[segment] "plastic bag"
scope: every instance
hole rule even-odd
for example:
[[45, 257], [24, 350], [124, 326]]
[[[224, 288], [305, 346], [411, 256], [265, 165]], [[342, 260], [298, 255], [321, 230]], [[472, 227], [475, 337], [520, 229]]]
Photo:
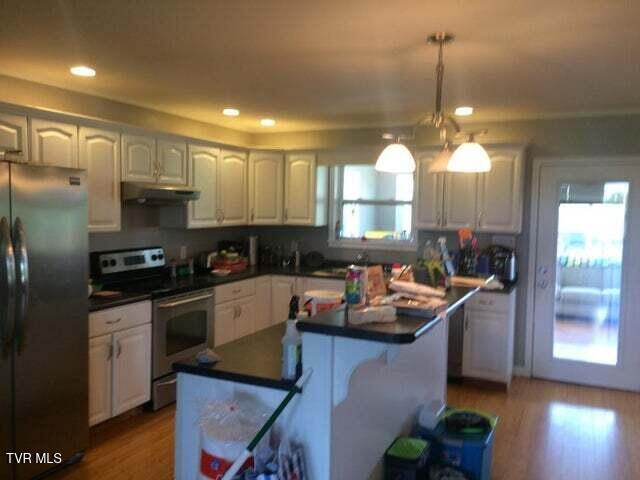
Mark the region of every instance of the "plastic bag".
[[[233, 398], [225, 400], [202, 401], [199, 419], [200, 433], [200, 480], [219, 480], [244, 450], [268, 418], [270, 414], [270, 409], [255, 397], [245, 394], [238, 394]], [[250, 457], [240, 470], [242, 472], [253, 467], [253, 457]]]

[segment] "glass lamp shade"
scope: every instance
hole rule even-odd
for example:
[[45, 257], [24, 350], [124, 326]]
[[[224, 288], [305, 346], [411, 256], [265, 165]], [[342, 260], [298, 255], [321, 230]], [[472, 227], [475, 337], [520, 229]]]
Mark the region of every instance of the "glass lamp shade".
[[491, 161], [487, 152], [479, 143], [471, 141], [462, 144], [454, 151], [449, 160], [447, 170], [451, 172], [475, 173], [478, 172], [487, 172], [491, 170]]
[[392, 143], [385, 147], [385, 148], [380, 154], [375, 165], [375, 169], [380, 172], [391, 173], [413, 173], [416, 168], [416, 163], [411, 153], [407, 147], [400, 143]]

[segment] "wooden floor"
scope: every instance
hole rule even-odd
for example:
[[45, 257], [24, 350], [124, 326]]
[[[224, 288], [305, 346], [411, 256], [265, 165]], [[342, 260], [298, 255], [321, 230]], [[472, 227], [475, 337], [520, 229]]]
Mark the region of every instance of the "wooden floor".
[[[613, 480], [640, 479], [640, 395], [536, 380], [516, 378], [509, 393], [462, 385], [449, 385], [449, 405], [482, 409], [500, 416], [494, 447], [493, 480], [500, 480]], [[90, 448], [81, 464], [67, 469], [54, 476], [54, 480], [173, 479], [173, 419], [174, 411], [171, 407], [152, 414], [144, 413], [100, 426], [92, 431]]]

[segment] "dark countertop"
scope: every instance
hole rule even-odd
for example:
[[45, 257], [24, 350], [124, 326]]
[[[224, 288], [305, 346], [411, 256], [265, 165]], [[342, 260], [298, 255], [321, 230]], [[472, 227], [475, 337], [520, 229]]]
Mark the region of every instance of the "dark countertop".
[[107, 298], [92, 296], [89, 299], [89, 311], [91, 312], [125, 305], [151, 299], [150, 294], [138, 293], [124, 293], [124, 292], [117, 296]]
[[[286, 323], [280, 323], [216, 348], [216, 353], [222, 358], [219, 362], [210, 366], [198, 365], [195, 360], [174, 363], [173, 368], [177, 372], [222, 379], [242, 383], [289, 391], [295, 382], [281, 379], [281, 363], [282, 347], [281, 340], [286, 328]], [[399, 316], [396, 322], [384, 324], [368, 324], [357, 326], [348, 325], [346, 308], [342, 307], [336, 310], [317, 315], [307, 320], [298, 322], [298, 329], [303, 332], [311, 332], [391, 343], [411, 343], [442, 321], [442, 317], [438, 316], [428, 319], [409, 316]], [[448, 314], [456, 309], [480, 289], [457, 287], [449, 291], [447, 297], [449, 304], [446, 310]]]
[[214, 350], [222, 358], [219, 362], [211, 366], [198, 365], [195, 359], [187, 362], [174, 363], [173, 367], [175, 371], [214, 378], [284, 390], [290, 390], [295, 381], [281, 379], [281, 362], [282, 348], [281, 341], [287, 324], [281, 323], [218, 347]]
[[[247, 268], [244, 272], [230, 274], [224, 277], [217, 277], [209, 273], [203, 273], [192, 276], [165, 280], [163, 287], [171, 290], [171, 295], [185, 293], [192, 291], [218, 286], [238, 281], [266, 275], [298, 276], [322, 279], [344, 279], [343, 275], [324, 274], [320, 275], [313, 273], [322, 269], [303, 267], [299, 269], [295, 269], [272, 267], [256, 266]], [[121, 295], [109, 298], [102, 298], [93, 296], [89, 298], [89, 308], [90, 312], [141, 301], [151, 298], [150, 292], [139, 291], [133, 292], [123, 291]], [[111, 287], [110, 291], [119, 289]]]
[[[384, 323], [375, 323], [356, 325], [351, 325], [348, 320], [349, 313], [347, 307], [343, 306], [337, 309], [319, 314], [297, 323], [298, 331], [345, 337], [388, 343], [401, 344], [413, 343], [416, 339], [425, 334], [443, 319], [440, 315], [429, 318], [425, 318], [398, 314], [396, 322]], [[481, 289], [478, 288], [453, 287], [447, 293], [448, 306], [445, 310], [447, 314], [451, 314], [472, 296]]]

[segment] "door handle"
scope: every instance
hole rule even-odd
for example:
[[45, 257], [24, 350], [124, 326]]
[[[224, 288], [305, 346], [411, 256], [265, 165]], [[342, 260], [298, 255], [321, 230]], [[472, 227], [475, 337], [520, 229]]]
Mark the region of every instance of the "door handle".
[[6, 297], [4, 304], [5, 308], [0, 313], [0, 346], [10, 344], [13, 339], [15, 327], [15, 297], [16, 283], [15, 260], [13, 245], [11, 239], [9, 222], [5, 216], [0, 219], [0, 242], [1, 254], [3, 257], [0, 267], [2, 270], [2, 275], [0, 279], [3, 283], [2, 291]]
[[18, 344], [18, 354], [20, 354], [24, 346], [24, 335], [26, 328], [26, 317], [29, 299], [29, 274], [28, 251], [25, 230], [21, 217], [17, 217], [14, 223], [13, 237], [14, 239], [14, 251], [16, 268], [17, 302], [15, 315], [16, 329], [16, 333]]
[[116, 343], [116, 358], [119, 358], [121, 354], [122, 348], [120, 340], [117, 340]]
[[107, 360], [111, 360], [113, 356], [113, 344], [110, 344], [108, 349]]
[[464, 330], [467, 331], [469, 330], [469, 324], [468, 313], [465, 312], [464, 319]]
[[196, 297], [190, 298], [185, 299], [158, 305], [158, 308], [171, 308], [182, 305], [187, 304], [198, 301], [207, 299], [213, 297], [213, 294], [208, 294], [202, 295]]
[[546, 289], [548, 285], [548, 281], [546, 279], [542, 279], [537, 282], [538, 287], [542, 289]]
[[121, 318], [117, 318], [116, 320], [108, 320], [107, 319], [106, 324], [110, 325], [114, 325], [120, 322], [121, 320]]
[[288, 219], [288, 208], [285, 208], [284, 211], [284, 220], [287, 221]]
[[253, 222], [255, 218], [254, 209], [253, 207], [251, 210], [251, 221]]

